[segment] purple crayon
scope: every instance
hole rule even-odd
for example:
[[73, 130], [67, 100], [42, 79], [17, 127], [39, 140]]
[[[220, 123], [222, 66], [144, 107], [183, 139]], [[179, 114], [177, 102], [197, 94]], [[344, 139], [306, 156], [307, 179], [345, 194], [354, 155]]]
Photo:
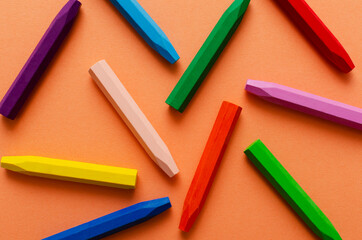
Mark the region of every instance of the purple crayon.
[[60, 11], [54, 19], [31, 55], [0, 103], [0, 114], [10, 119], [14, 119], [35, 86], [58, 49], [70, 30], [78, 13], [81, 3], [76, 0], [69, 0], [65, 6]]
[[248, 80], [246, 84], [245, 90], [266, 100], [273, 103], [299, 111], [305, 113], [351, 127], [362, 131], [362, 109], [339, 102], [325, 98], [302, 91], [274, 83], [254, 80]]

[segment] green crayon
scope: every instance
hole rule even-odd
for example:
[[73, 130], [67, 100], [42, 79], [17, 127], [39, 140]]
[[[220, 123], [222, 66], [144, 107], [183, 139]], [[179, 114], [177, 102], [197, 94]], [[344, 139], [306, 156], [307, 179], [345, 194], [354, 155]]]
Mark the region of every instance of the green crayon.
[[322, 239], [327, 240], [340, 240], [342, 239], [330, 221], [313, 201], [305, 192], [301, 187], [280, 163], [262, 142], [261, 140], [257, 140], [247, 148], [244, 152], [251, 161], [281, 195], [312, 230], [317, 235]]
[[224, 13], [221, 17], [196, 55], [165, 102], [180, 112], [183, 112], [189, 103], [206, 76], [234, 33], [240, 23], [249, 4], [250, 0], [235, 0]]

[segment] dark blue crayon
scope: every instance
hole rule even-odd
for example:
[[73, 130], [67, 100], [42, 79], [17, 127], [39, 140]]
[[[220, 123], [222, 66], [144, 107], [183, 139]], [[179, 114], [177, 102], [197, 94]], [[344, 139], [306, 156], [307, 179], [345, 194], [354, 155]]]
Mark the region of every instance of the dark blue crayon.
[[43, 239], [44, 240], [93, 240], [100, 239], [115, 233], [131, 227], [146, 221], [170, 208], [171, 204], [169, 198], [165, 197], [148, 201], [141, 202], [109, 214], [72, 228], [64, 231]]

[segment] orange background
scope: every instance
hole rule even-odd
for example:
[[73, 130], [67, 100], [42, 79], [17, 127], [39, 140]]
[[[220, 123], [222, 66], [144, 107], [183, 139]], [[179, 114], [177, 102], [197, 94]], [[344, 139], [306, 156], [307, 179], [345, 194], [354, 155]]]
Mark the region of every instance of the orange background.
[[[272, 0], [252, 0], [241, 24], [185, 112], [181, 114], [170, 109], [164, 101], [226, 8], [231, 4], [233, 0], [185, 0], [177, 1], [155, 0], [138, 0], [168, 36], [181, 58], [175, 65], [170, 65], [151, 49], [107, 0], [84, 0], [78, 18], [70, 34], [17, 119], [13, 121], [0, 117], [0, 155], [34, 155], [104, 164], [139, 169], [139, 176], [136, 189], [132, 191], [31, 177], [0, 169], [0, 210], [0, 239], [40, 239], [138, 202], [169, 195], [173, 206], [170, 210], [143, 224], [113, 235], [107, 239], [310, 239], [317, 238], [279, 196], [243, 154], [243, 150], [257, 138], [262, 140], [329, 218], [344, 239], [359, 239], [362, 235], [362, 137], [361, 132], [271, 104], [247, 94], [243, 89], [248, 78], [276, 82], [362, 108], [362, 33], [361, 22], [362, 0], [307, 1], [345, 47], [357, 67], [349, 74], [340, 73], [320, 55]], [[0, 64], [1, 68], [0, 97], [4, 95], [54, 17], [66, 0], [0, 1]], [[87, 69], [100, 59], [105, 58], [168, 146], [180, 170], [180, 174], [171, 180], [153, 163], [90, 77]], [[205, 205], [192, 230], [187, 235], [178, 230], [183, 201], [222, 101], [227, 100], [244, 107]]]

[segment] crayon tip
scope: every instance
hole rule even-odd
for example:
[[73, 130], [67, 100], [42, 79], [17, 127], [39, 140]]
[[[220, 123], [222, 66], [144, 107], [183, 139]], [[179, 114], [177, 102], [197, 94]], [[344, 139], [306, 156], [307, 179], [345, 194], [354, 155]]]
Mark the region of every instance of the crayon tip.
[[70, 19], [74, 18], [77, 14], [81, 5], [83, 4], [77, 0], [69, 0], [64, 6], [61, 10], [60, 13], [66, 13], [67, 17]]
[[163, 56], [166, 60], [172, 64], [174, 63], [180, 58], [176, 51], [170, 42], [169, 42], [168, 39], [164, 40], [162, 45], [157, 45], [157, 43], [155, 47], [157, 51], [158, 52], [159, 52], [161, 56]]
[[250, 93], [259, 96], [266, 97], [270, 96], [264, 89], [265, 87], [273, 85], [272, 84], [272, 83], [255, 80], [248, 79], [246, 84], [245, 86], [245, 90]]
[[332, 231], [328, 234], [324, 233], [322, 233], [320, 235], [322, 239], [339, 240], [342, 240], [341, 236], [339, 235], [337, 231], [334, 228], [329, 230]]
[[332, 62], [335, 63], [335, 64], [341, 71], [345, 73], [349, 73], [351, 71], [355, 68], [355, 66], [348, 54], [343, 49], [343, 53], [340, 53], [344, 56], [340, 56], [336, 54], [332, 54], [335, 56], [331, 57]]
[[199, 208], [198, 208], [193, 211], [192, 212], [188, 206], [185, 208], [184, 209], [181, 218], [179, 226], [179, 229], [183, 231], [184, 232], [189, 232], [199, 214], [200, 211]]
[[153, 217], [163, 212], [172, 207], [169, 197], [165, 197], [161, 198], [148, 201], [141, 202], [135, 205], [138, 205], [139, 207], [143, 206], [141, 207], [146, 211], [150, 210], [149, 214], [146, 215], [149, 217]]
[[3, 156], [1, 159], [1, 167], [6, 169], [9, 170], [17, 172], [23, 172], [26, 170], [20, 166], [18, 165], [23, 162], [19, 159], [15, 159], [10, 157]]
[[236, 0], [234, 2], [235, 4], [238, 8], [239, 13], [238, 11], [240, 17], [244, 15], [246, 10], [245, 8], [247, 8], [250, 2], [250, 0]]
[[157, 165], [170, 177], [172, 177], [178, 174], [179, 170], [176, 165], [176, 164], [171, 155], [172, 154], [164, 154], [162, 158], [156, 157], [155, 162], [156, 160]]

